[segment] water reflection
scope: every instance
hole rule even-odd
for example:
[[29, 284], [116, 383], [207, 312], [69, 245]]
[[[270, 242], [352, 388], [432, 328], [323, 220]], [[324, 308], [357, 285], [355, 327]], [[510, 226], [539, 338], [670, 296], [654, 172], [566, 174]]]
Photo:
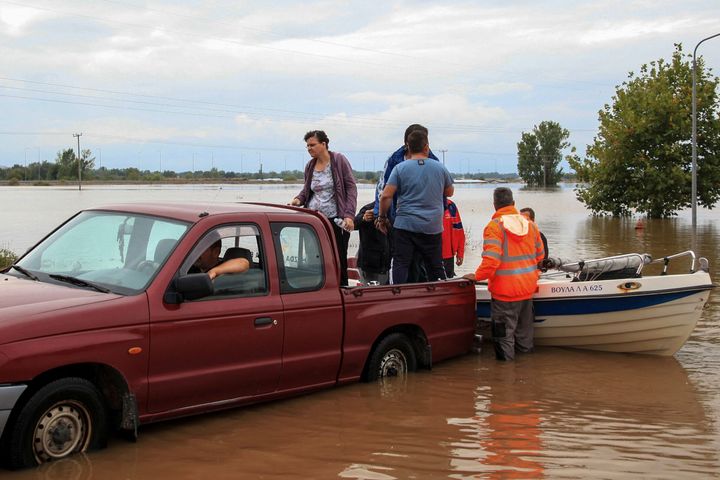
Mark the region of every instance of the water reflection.
[[448, 418], [448, 424], [458, 427], [463, 439], [453, 444], [453, 469], [460, 478], [481, 473], [483, 478], [540, 478], [544, 476], [590, 477], [655, 475], [670, 478], [694, 476], [700, 478], [716, 470], [720, 464], [703, 409], [685, 370], [676, 359], [586, 352], [554, 349], [544, 349], [513, 364], [503, 364], [483, 371], [486, 384], [475, 389], [475, 411], [472, 417]]

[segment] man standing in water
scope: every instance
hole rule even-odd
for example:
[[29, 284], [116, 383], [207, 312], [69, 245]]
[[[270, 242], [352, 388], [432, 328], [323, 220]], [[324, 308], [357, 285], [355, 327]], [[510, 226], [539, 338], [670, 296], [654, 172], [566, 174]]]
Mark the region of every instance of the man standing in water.
[[514, 205], [512, 192], [507, 186], [494, 189], [493, 198], [495, 212], [491, 220], [484, 229], [482, 261], [474, 274], [466, 274], [464, 278], [477, 281], [488, 280], [488, 288], [492, 296], [491, 309], [492, 333], [497, 360], [514, 360], [516, 350], [520, 352], [529, 352], [533, 350], [534, 316], [532, 297], [537, 288], [539, 273], [536, 265], [544, 259], [544, 248], [537, 226], [518, 212]]

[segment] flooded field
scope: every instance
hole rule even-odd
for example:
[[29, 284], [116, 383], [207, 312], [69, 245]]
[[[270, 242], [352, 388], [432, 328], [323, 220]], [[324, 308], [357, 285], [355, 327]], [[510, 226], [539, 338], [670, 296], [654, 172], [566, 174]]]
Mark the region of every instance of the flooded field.
[[[288, 400], [142, 427], [137, 444], [113, 437], [107, 449], [19, 473], [0, 470], [2, 480], [57, 479], [134, 480], [156, 478], [192, 479], [283, 478], [417, 479], [430, 478], [718, 478], [720, 465], [720, 296], [715, 290], [692, 337], [673, 358], [542, 348], [509, 364], [497, 363], [488, 346], [480, 353], [437, 364], [432, 371], [421, 371], [402, 381], [351, 385]], [[287, 203], [300, 187], [272, 186], [88, 187], [81, 192], [70, 188], [0, 187], [1, 221], [0, 246], [21, 252], [78, 209], [110, 203], [149, 201], [262, 201]], [[635, 229], [637, 219], [593, 218], [575, 199], [570, 187], [551, 192], [525, 191], [512, 184], [518, 207], [531, 206], [536, 210], [538, 223], [549, 240], [551, 254], [577, 260], [628, 252], [645, 252], [657, 257], [691, 248], [689, 212], [673, 219], [647, 221], [642, 229]], [[473, 271], [479, 262], [483, 228], [492, 213], [492, 186], [459, 185], [454, 197], [469, 235], [466, 260], [459, 273]], [[720, 244], [716, 225], [720, 212], [699, 210], [698, 254], [709, 258], [714, 283], [719, 283]], [[360, 189], [359, 206], [371, 200], [372, 189]]]

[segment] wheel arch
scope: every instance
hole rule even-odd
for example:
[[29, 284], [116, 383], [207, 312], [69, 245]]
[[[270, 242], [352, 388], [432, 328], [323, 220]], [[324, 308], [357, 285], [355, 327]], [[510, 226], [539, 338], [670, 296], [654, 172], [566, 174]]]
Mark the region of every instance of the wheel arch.
[[431, 347], [428, 343], [426, 334], [421, 327], [415, 324], [399, 324], [388, 328], [378, 335], [368, 352], [364, 365], [361, 377], [362, 380], [367, 381], [369, 365], [373, 355], [381, 341], [388, 336], [395, 333], [399, 333], [405, 335], [412, 345], [417, 361], [419, 367], [429, 369], [432, 367], [432, 360]]
[[[111, 427], [115, 429], [125, 424], [128, 408], [122, 404], [127, 402], [128, 394], [130, 393], [128, 383], [120, 371], [106, 364], [94, 363], [81, 363], [61, 366], [44, 372], [33, 378], [14, 406], [8, 420], [0, 445], [4, 445], [8, 441], [7, 437], [12, 429], [8, 427], [13, 424], [22, 408], [36, 392], [46, 385], [56, 380], [73, 377], [85, 379], [93, 384], [99, 391], [108, 410], [108, 416], [112, 423]], [[136, 405], [132, 405], [131, 414], [136, 410]]]

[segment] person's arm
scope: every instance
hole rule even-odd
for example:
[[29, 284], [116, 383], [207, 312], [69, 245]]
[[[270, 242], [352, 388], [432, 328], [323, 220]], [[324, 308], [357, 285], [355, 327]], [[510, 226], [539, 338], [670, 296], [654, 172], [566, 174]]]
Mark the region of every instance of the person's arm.
[[369, 210], [372, 214], [372, 210], [366, 208], [366, 206], [362, 207], [354, 219], [354, 225], [355, 229], [359, 229], [359, 227], [360, 223], [364, 220], [363, 217]]
[[384, 189], [380, 198], [379, 214], [375, 221], [376, 228], [385, 234], [388, 234], [388, 229], [389, 221], [387, 217], [387, 213], [391, 205], [393, 197], [397, 190], [397, 186], [393, 184], [386, 184]]
[[546, 258], [546, 246], [543, 242], [538, 226], [534, 222], [530, 222], [534, 228], [534, 232], [536, 252], [536, 264], [541, 262]]
[[207, 273], [212, 280], [218, 276], [225, 274], [240, 273], [247, 271], [250, 267], [248, 260], [244, 258], [234, 258], [223, 262], [209, 270]]
[[445, 197], [451, 197], [454, 193], [454, 189], [453, 180], [448, 170], [443, 166], [443, 171], [445, 183], [444, 194]]
[[495, 272], [501, 263], [502, 249], [502, 235], [499, 226], [494, 222], [489, 223], [484, 232], [483, 250], [481, 263], [476, 270], [474, 274], [467, 274], [463, 277], [474, 281], [486, 280], [493, 276]]
[[291, 200], [290, 205], [297, 206], [305, 206], [308, 196], [308, 175], [312, 175], [312, 172], [310, 171], [312, 160], [305, 165], [303, 187], [299, 193]]

